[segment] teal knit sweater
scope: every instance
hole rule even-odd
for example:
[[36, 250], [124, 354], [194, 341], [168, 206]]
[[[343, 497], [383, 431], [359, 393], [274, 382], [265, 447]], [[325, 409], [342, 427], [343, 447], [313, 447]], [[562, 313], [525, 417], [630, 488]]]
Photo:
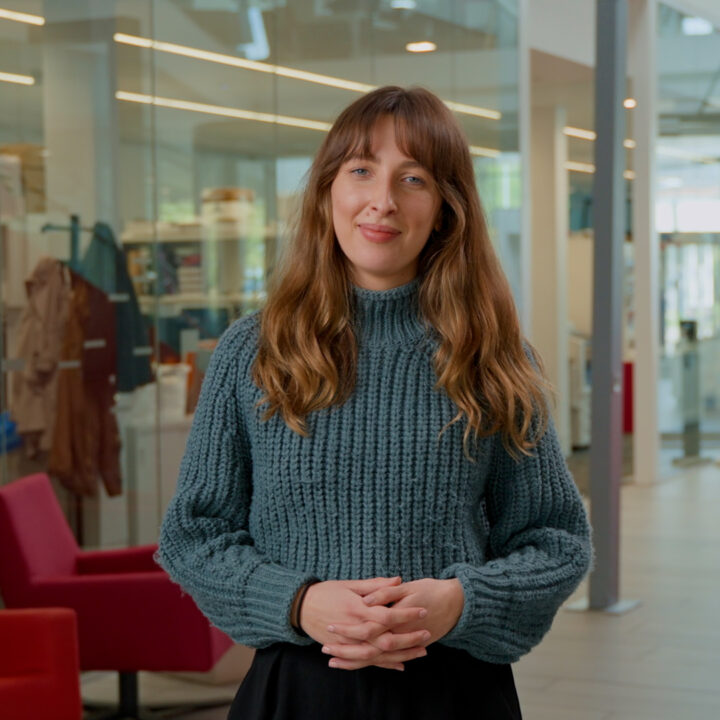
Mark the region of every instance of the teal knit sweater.
[[157, 559], [211, 621], [239, 643], [260, 648], [279, 641], [310, 644], [290, 627], [290, 609], [297, 590], [310, 579], [352, 579], [401, 575], [404, 580], [458, 577], [464, 592], [464, 609], [456, 627], [440, 641], [489, 662], [513, 662], [539, 642], [550, 627], [556, 611], [583, 578], [591, 561], [590, 531], [581, 499], [568, 470], [551, 426], [532, 456], [513, 461], [496, 434], [471, 445], [472, 463], [462, 453], [463, 422], [454, 423], [438, 440], [439, 431], [457, 412], [444, 390], [436, 390], [432, 361], [434, 341], [417, 314], [418, 279], [385, 292], [354, 288], [355, 306], [354, 324], [359, 342], [357, 385], [345, 405], [311, 413], [307, 419], [310, 436], [305, 438], [289, 429], [278, 414], [264, 423], [255, 404], [263, 394], [251, 381], [251, 367], [256, 354], [259, 324], [257, 314], [237, 320], [223, 335], [208, 368], [181, 468], [177, 490], [163, 520]]

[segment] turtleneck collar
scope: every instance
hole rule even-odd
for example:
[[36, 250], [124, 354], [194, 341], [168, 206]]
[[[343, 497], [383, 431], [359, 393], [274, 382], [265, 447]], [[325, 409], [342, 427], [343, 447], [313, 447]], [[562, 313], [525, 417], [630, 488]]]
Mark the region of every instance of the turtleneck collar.
[[406, 284], [386, 290], [371, 290], [352, 285], [352, 290], [355, 306], [355, 320], [354, 324], [360, 345], [382, 345], [404, 343], [415, 341], [422, 337], [425, 331], [418, 307], [418, 291], [421, 280], [417, 277]]

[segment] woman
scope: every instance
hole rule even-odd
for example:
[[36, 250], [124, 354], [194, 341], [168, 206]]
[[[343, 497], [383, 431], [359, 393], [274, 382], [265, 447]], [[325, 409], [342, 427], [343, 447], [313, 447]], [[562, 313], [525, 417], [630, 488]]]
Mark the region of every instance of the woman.
[[530, 347], [523, 341], [508, 284], [492, 249], [477, 196], [467, 140], [445, 105], [427, 90], [384, 87], [359, 98], [339, 116], [318, 152], [309, 176], [298, 227], [261, 312], [237, 321], [221, 338], [206, 377], [174, 497], [163, 522], [158, 559], [212, 621], [237, 641], [260, 649], [231, 709], [230, 719], [333, 718], [468, 718], [468, 707], [493, 720], [521, 717], [510, 665], [542, 639], [558, 608], [585, 575], [591, 560], [590, 533], [582, 502], [566, 467], [544, 400], [545, 385]]

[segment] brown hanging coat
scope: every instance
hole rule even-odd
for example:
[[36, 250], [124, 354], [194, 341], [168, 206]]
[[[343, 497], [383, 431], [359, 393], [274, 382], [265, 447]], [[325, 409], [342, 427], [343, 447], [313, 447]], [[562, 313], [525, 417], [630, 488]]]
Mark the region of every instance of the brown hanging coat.
[[41, 259], [25, 282], [28, 302], [23, 311], [20, 321], [15, 355], [22, 364], [21, 369], [14, 373], [12, 384], [12, 415], [17, 424], [18, 432], [23, 435], [27, 456], [32, 457], [51, 448], [56, 415], [58, 373], [57, 368], [70, 302], [70, 278], [61, 262], [54, 258], [45, 257]]
[[119, 458], [120, 442], [117, 422], [113, 411], [115, 387], [116, 359], [115, 310], [105, 293], [71, 270], [72, 293], [61, 351], [61, 368], [58, 379], [57, 413], [48, 471], [59, 479], [69, 490], [82, 495], [95, 496], [99, 477], [102, 481], [109, 496], [118, 495], [122, 490]]

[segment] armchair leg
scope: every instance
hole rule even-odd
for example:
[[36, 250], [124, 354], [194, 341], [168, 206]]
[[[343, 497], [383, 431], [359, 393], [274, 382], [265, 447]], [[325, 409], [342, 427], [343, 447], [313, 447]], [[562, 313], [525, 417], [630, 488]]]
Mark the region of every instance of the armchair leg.
[[144, 720], [150, 716], [140, 713], [138, 698], [138, 676], [137, 672], [119, 672], [118, 695], [119, 700], [118, 705], [114, 708], [90, 715], [90, 720]]
[[94, 708], [85, 707], [91, 713], [85, 716], [87, 720], [162, 720], [203, 708], [224, 706], [226, 702], [189, 704], [164, 708], [150, 709], [141, 709], [139, 705], [138, 684], [138, 672], [119, 672], [119, 704], [115, 708], [101, 710], [97, 713]]
[[119, 672], [119, 702], [118, 713], [119, 717], [137, 718], [139, 710], [138, 697], [138, 676], [137, 672]]

